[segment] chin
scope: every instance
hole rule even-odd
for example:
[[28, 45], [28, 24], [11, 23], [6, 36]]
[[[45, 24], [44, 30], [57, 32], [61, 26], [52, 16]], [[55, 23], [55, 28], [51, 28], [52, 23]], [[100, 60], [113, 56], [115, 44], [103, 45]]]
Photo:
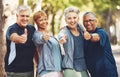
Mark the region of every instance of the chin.
[[25, 28], [27, 25], [22, 25], [21, 27]]

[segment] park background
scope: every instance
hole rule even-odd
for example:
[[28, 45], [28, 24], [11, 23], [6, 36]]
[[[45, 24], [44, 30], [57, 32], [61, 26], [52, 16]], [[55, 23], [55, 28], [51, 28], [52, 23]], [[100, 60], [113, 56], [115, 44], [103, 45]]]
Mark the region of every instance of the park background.
[[36, 25], [34, 23], [32, 17], [35, 12], [39, 10], [43, 10], [47, 13], [49, 21], [49, 29], [53, 35], [57, 35], [61, 27], [65, 26], [66, 24], [64, 20], [64, 16], [63, 13], [65, 8], [69, 6], [73, 6], [79, 8], [80, 12], [80, 22], [82, 25], [82, 16], [85, 12], [90, 11], [95, 13], [97, 17], [99, 22], [98, 23], [98, 27], [105, 29], [109, 36], [109, 38], [111, 42], [112, 48], [115, 48], [113, 49], [113, 53], [115, 53], [115, 57], [117, 54], [116, 62], [117, 60], [118, 71], [120, 68], [120, 33], [120, 0], [0, 0], [0, 77], [7, 77], [5, 76], [4, 65], [4, 56], [6, 52], [5, 40], [5, 36], [6, 30], [10, 25], [16, 22], [16, 10], [18, 6], [24, 4], [24, 5], [28, 5], [31, 7], [32, 11], [30, 24]]

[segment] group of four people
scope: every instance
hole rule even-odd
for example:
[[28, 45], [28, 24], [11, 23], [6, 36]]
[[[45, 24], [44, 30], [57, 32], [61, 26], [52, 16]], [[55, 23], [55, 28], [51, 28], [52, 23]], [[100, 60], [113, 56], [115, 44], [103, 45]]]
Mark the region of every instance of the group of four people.
[[[71, 7], [66, 8], [64, 11], [65, 20], [67, 25], [61, 29], [59, 33], [57, 38], [52, 35], [48, 29], [48, 19], [47, 14], [43, 11], [42, 10], [38, 11], [33, 15], [33, 19], [37, 26], [37, 30], [35, 30], [34, 26], [30, 25], [28, 25], [30, 20], [30, 11], [31, 13], [30, 7], [26, 6], [23, 5], [18, 8], [17, 13], [17, 22], [9, 27], [6, 34], [6, 38], [7, 50], [5, 58], [5, 70], [7, 74], [7, 77], [34, 77], [34, 67], [33, 58], [35, 53], [39, 51], [39, 57], [38, 61], [37, 74], [38, 77], [118, 77], [116, 64], [113, 56], [108, 36], [106, 32], [102, 29], [101, 28], [97, 28], [97, 19], [93, 12], [86, 12], [83, 16], [83, 23], [84, 27], [80, 24], [79, 23], [79, 9]], [[66, 54], [62, 55], [61, 50], [62, 52], [60, 44], [62, 44], [65, 53]]]

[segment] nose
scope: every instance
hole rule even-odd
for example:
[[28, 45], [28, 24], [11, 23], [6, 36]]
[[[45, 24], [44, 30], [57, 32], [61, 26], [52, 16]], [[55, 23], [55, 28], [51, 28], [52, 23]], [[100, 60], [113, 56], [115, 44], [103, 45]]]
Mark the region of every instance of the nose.
[[74, 22], [75, 19], [71, 18], [71, 22]]
[[30, 17], [26, 15], [24, 17], [25, 20], [28, 20]]
[[89, 20], [88, 22], [85, 23], [90, 24]]

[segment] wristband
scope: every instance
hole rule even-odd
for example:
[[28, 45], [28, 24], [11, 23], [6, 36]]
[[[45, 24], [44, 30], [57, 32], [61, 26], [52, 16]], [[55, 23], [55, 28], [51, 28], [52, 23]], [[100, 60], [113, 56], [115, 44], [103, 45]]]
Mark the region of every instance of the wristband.
[[92, 34], [89, 35], [91, 36], [90, 41], [93, 37]]

